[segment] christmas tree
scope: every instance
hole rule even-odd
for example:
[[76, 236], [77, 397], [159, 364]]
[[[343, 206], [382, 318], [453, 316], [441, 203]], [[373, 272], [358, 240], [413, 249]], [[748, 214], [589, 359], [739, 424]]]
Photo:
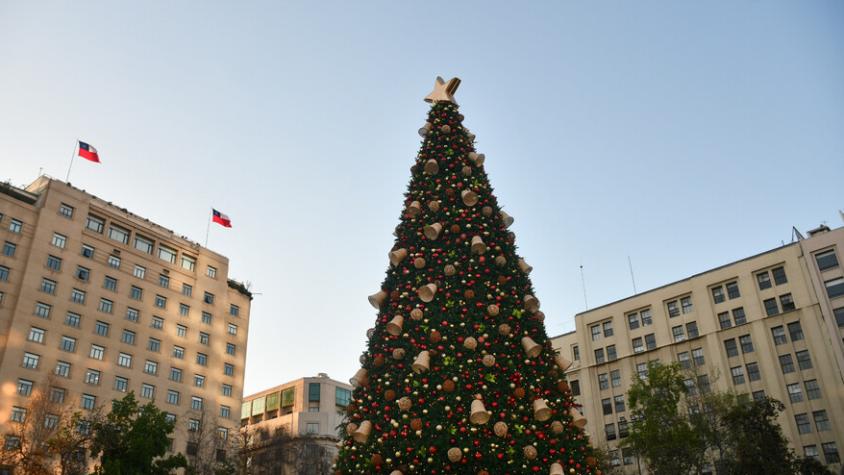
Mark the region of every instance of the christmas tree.
[[395, 243], [389, 254], [390, 267], [380, 291], [368, 298], [379, 314], [374, 328], [368, 331], [368, 347], [361, 357], [362, 367], [351, 380], [355, 388], [347, 413], [336, 469], [337, 474], [479, 474], [494, 475], [531, 473], [556, 474], [599, 474], [583, 431], [585, 421], [574, 404], [563, 372], [572, 364], [552, 349], [543, 324], [544, 317], [528, 276], [532, 267], [516, 254], [515, 235], [507, 229], [514, 220], [498, 206], [484, 168], [485, 156], [474, 150], [474, 135], [465, 128], [453, 95], [461, 81], [455, 78], [447, 82], [438, 77], [433, 92], [424, 99], [432, 104], [427, 121], [419, 133], [425, 138], [413, 168]]

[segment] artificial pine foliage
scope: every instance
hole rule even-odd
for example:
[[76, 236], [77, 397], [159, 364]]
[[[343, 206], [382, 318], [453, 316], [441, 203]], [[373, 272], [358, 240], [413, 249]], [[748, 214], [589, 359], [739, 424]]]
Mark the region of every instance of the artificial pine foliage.
[[375, 327], [368, 332], [368, 346], [361, 358], [362, 368], [351, 381], [356, 386], [347, 413], [336, 469], [337, 474], [550, 474], [599, 474], [582, 428], [585, 421], [575, 407], [563, 370], [571, 364], [552, 349], [528, 273], [531, 268], [516, 254], [515, 235], [507, 229], [513, 220], [499, 207], [483, 166], [484, 156], [474, 150], [474, 136], [463, 125], [463, 118], [452, 96], [460, 80], [445, 82], [439, 79], [434, 91], [426, 100], [433, 102], [425, 126], [419, 130], [424, 139], [412, 171], [385, 281], [370, 301], [379, 311]]

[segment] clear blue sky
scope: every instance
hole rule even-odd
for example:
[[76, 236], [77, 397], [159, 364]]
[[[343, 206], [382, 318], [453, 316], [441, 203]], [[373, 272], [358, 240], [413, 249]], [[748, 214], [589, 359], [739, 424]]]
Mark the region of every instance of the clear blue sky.
[[353, 373], [375, 315], [365, 299], [382, 282], [402, 199], [428, 107], [423, 101], [437, 75], [464, 79], [457, 98], [482, 151], [499, 200], [516, 219], [517, 245], [535, 269], [532, 278], [547, 315], [550, 335], [573, 329], [573, 314], [585, 309], [578, 265], [584, 264], [589, 304], [595, 306], [632, 294], [626, 256], [631, 257], [640, 291], [788, 242], [792, 225], [805, 230], [825, 221], [837, 228], [844, 197], [844, 3], [839, 1], [611, 2], [531, 2], [516, 9], [513, 2], [344, 2], [119, 2], [107, 1], [39, 2], [0, 0], [0, 177], [24, 185], [43, 172], [63, 179], [76, 136], [100, 149], [103, 165], [77, 162], [72, 183], [201, 242], [212, 204], [232, 216], [234, 229], [213, 228], [209, 247], [231, 257], [231, 277], [252, 282], [255, 292], [249, 341], [246, 392], [323, 371], [343, 381]]

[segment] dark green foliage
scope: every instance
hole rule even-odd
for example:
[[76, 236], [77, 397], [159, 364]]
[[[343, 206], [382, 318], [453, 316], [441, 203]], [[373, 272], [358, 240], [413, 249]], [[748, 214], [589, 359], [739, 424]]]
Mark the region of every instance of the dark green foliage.
[[181, 454], [164, 457], [169, 446], [168, 435], [174, 430], [174, 423], [166, 420], [166, 415], [151, 403], [140, 406], [131, 392], [121, 400], [114, 400], [111, 412], [104, 418], [93, 423], [91, 428], [94, 434], [91, 446], [91, 454], [99, 457], [99, 463], [94, 473], [98, 475], [164, 475], [172, 473], [175, 469], [186, 466], [186, 460]]
[[794, 473], [795, 460], [781, 429], [775, 420], [784, 407], [782, 403], [774, 399], [767, 397], [757, 400], [737, 399], [735, 405], [727, 408], [723, 416], [725, 446], [728, 448], [723, 463], [724, 473], [732, 475], [790, 475]]

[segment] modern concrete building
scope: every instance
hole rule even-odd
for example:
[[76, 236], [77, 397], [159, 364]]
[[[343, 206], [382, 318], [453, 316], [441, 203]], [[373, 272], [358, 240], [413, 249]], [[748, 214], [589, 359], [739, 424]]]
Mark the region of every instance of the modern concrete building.
[[26, 420], [30, 402], [38, 391], [47, 391], [52, 401], [85, 411], [100, 406], [108, 408], [111, 401], [133, 390], [142, 404], [152, 400], [177, 421], [173, 450], [190, 454], [189, 438], [202, 422], [221, 439], [238, 430], [237, 411], [241, 403], [251, 295], [243, 285], [228, 279], [228, 259], [127, 210], [57, 180], [41, 177], [24, 189], [0, 184], [0, 415], [0, 429], [8, 444], [16, 444], [11, 422]]
[[248, 439], [248, 457], [251, 473], [258, 475], [320, 475], [332, 473], [331, 466], [338, 451], [337, 444], [339, 440], [337, 427], [342, 422], [344, 411], [351, 399], [352, 389], [350, 385], [330, 379], [326, 374], [320, 372], [319, 376], [303, 378], [245, 397], [241, 410], [241, 429]]
[[831, 230], [823, 225], [795, 242], [575, 315], [576, 330], [553, 339], [556, 348], [576, 362], [566, 374], [588, 421], [587, 428], [594, 446], [606, 448], [619, 474], [647, 473], [630, 452], [618, 449], [620, 440], [626, 436], [630, 419], [625, 395], [636, 377], [646, 377], [648, 361], [678, 362], [691, 373], [686, 383], [691, 391], [730, 390], [756, 397], [767, 395], [784, 402], [787, 407], [779, 421], [796, 454], [816, 457], [837, 472], [842, 468], [840, 451], [844, 448], [844, 275], [841, 269], [844, 249], [844, 228]]

